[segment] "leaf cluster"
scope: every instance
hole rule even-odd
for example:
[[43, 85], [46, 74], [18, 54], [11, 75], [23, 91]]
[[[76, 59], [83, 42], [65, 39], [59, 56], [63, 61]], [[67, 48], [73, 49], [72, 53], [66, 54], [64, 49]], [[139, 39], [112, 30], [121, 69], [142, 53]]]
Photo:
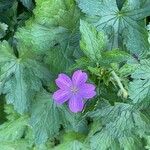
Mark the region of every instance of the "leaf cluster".
[[[143, 150], [150, 149], [150, 51], [150, 27], [146, 25], [146, 20], [150, 13], [150, 0], [44, 0], [11, 0], [1, 0], [0, 6], [0, 87], [0, 150], [20, 150], [20, 146], [22, 150], [128, 150]], [[77, 69], [81, 69], [88, 73], [89, 82], [95, 84], [97, 95], [91, 100], [86, 102], [84, 110], [81, 113], [75, 114], [69, 111], [67, 104], [60, 106], [56, 104], [52, 98], [52, 94], [57, 88], [54, 82], [60, 72], [70, 75]]]

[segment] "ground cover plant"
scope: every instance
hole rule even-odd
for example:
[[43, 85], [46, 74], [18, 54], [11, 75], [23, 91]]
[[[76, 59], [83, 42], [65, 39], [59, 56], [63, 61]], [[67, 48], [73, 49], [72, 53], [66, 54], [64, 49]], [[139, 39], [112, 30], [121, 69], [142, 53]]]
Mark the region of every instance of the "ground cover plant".
[[0, 150], [150, 150], [150, 27], [149, 23], [150, 9], [150, 0], [34, 0], [0, 0], [0, 104]]

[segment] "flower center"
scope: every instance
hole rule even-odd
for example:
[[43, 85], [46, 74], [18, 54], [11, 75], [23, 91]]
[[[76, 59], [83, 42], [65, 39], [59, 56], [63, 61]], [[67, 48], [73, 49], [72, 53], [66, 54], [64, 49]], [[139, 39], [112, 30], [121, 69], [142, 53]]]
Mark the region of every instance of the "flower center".
[[80, 90], [75, 86], [72, 86], [71, 88], [71, 92], [74, 94], [78, 94], [76, 93]]

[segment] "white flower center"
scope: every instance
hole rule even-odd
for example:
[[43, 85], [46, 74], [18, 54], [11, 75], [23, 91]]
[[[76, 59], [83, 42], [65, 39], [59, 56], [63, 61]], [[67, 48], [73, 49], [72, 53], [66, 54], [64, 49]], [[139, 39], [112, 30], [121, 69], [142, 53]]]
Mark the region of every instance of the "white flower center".
[[76, 93], [80, 90], [75, 86], [72, 86], [71, 88], [71, 92], [74, 94], [78, 94]]

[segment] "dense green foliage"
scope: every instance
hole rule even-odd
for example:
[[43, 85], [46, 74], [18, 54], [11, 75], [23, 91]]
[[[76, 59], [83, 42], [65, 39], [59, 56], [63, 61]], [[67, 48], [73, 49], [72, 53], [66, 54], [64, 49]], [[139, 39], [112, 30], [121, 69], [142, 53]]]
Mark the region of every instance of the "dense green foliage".
[[[0, 3], [0, 98], [0, 150], [81, 150], [150, 150], [150, 27], [149, 23], [150, 9], [150, 0], [34, 0], [1, 0]], [[96, 86], [97, 95], [91, 100], [86, 103], [84, 110], [80, 113], [71, 113], [66, 104], [58, 106], [52, 98], [52, 94], [57, 88], [55, 84], [55, 80], [60, 72], [70, 75], [77, 69], [81, 69], [88, 73], [90, 82]]]

